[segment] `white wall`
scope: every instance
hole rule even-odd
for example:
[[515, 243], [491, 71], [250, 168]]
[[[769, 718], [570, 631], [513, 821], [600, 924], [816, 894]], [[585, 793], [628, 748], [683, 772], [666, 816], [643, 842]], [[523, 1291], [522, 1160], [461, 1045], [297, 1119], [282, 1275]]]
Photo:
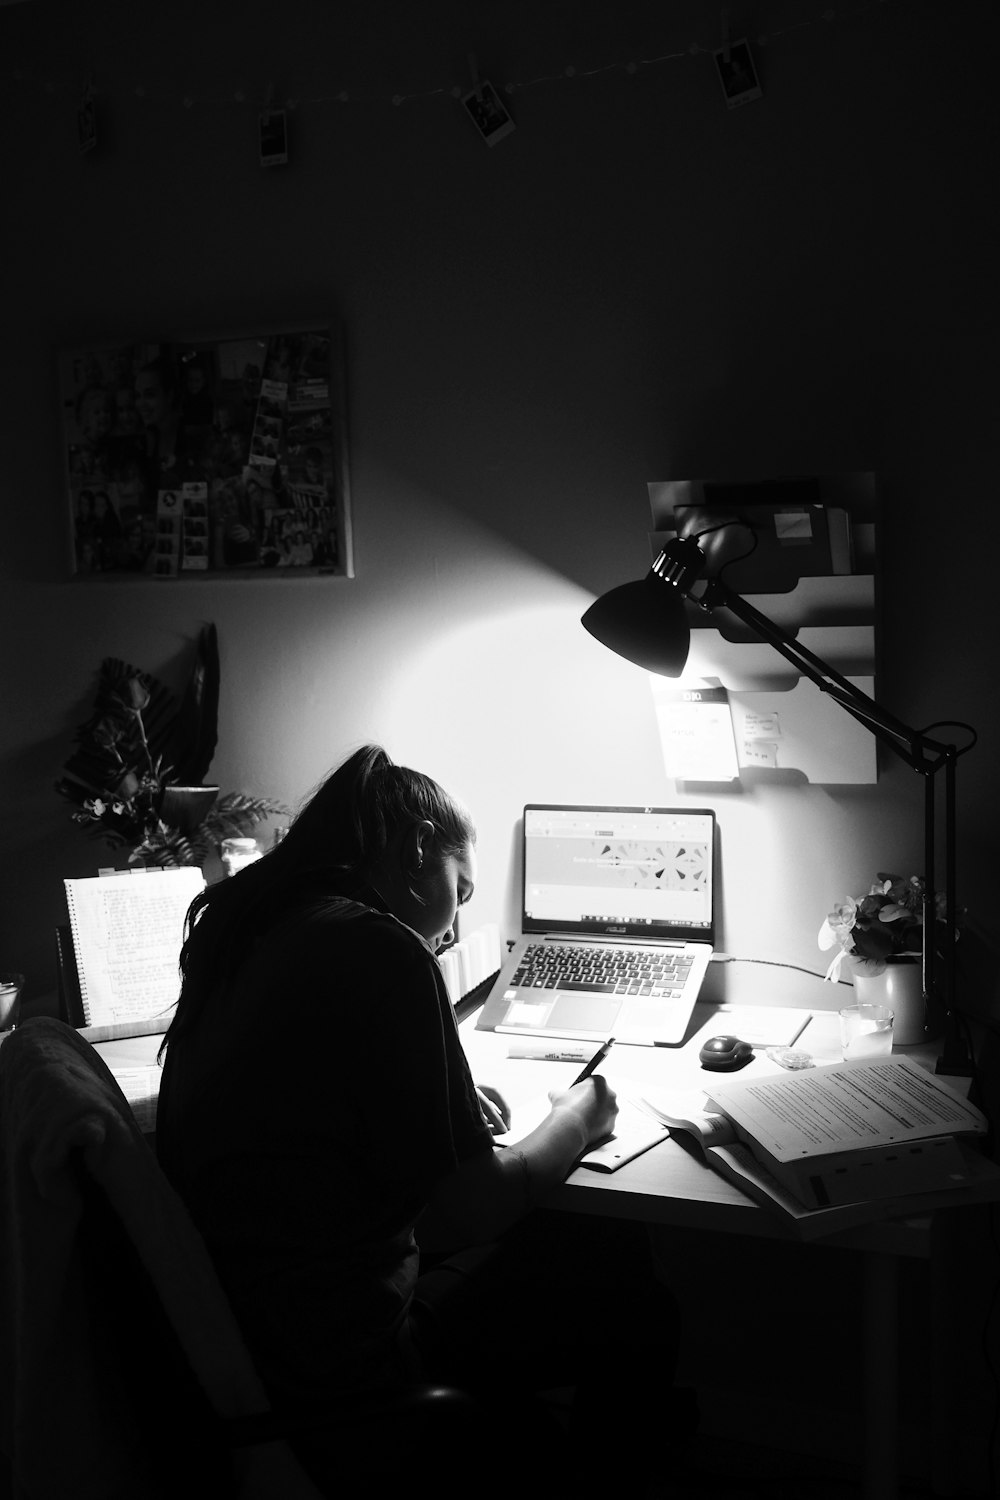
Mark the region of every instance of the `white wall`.
[[[893, 766], [876, 787], [837, 791], [765, 774], [728, 788], [676, 788], [663, 775], [646, 678], [600, 649], [576, 622], [595, 594], [646, 569], [650, 478], [876, 468], [884, 481], [886, 583], [880, 692], [911, 723], [952, 716], [977, 723], [981, 744], [962, 766], [963, 897], [995, 933], [994, 792], [997, 728], [989, 631], [996, 460], [995, 277], [986, 249], [995, 123], [986, 61], [994, 8], [976, 0], [958, 18], [926, 0], [826, 21], [808, 5], [807, 25], [772, 36], [759, 51], [765, 99], [727, 112], [706, 53], [719, 18], [710, 0], [670, 8], [644, 0], [576, 12], [529, 3], [410, 6], [383, 4], [173, 5], [153, 14], [120, 0], [49, 1], [2, 10], [0, 40], [7, 104], [0, 421], [3, 841], [0, 962], [24, 968], [36, 995], [54, 984], [50, 930], [61, 914], [61, 878], [93, 872], [99, 859], [52, 790], [106, 654], [171, 678], [205, 619], [220, 629], [223, 699], [214, 778], [225, 788], [299, 800], [346, 751], [370, 737], [465, 795], [480, 822], [480, 886], [468, 922], [513, 915], [513, 829], [523, 803], [536, 797], [650, 803], [709, 798], [719, 811], [724, 865], [722, 942], [730, 952], [822, 967], [813, 936], [830, 901], [864, 887], [879, 867], [917, 868], [921, 846], [919, 780]], [[53, 354], [58, 346], [189, 328], [223, 330], [338, 313], [347, 327], [357, 577], [353, 580], [138, 583], [70, 579]], [[472, 49], [495, 77], [550, 78], [511, 97], [518, 130], [487, 149], [448, 92]], [[253, 155], [254, 110], [268, 80], [293, 97], [291, 166], [265, 174]], [[76, 152], [74, 111], [90, 68], [98, 85], [103, 144], [93, 157]], [[564, 65], [674, 55], [675, 61], [567, 80]], [[938, 605], [927, 576], [936, 568], [975, 587]], [[974, 516], [978, 543], [947, 525]]]

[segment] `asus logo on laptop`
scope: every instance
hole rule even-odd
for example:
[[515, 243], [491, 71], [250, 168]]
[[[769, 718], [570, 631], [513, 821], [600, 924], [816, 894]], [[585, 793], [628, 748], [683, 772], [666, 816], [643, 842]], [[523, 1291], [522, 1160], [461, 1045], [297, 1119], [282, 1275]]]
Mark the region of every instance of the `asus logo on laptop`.
[[615, 926], [609, 925], [604, 930], [610, 933], [625, 933], [626, 929], [625, 926]]

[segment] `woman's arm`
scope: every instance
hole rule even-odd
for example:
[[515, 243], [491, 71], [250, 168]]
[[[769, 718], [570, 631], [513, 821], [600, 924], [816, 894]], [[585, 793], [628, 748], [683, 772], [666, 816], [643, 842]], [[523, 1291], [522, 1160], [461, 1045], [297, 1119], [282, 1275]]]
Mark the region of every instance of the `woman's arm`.
[[611, 1133], [617, 1113], [615, 1093], [600, 1074], [566, 1090], [549, 1093], [552, 1109], [544, 1121], [513, 1147], [475, 1153], [438, 1184], [416, 1226], [417, 1243], [427, 1251], [440, 1251], [488, 1241], [504, 1231], [564, 1179], [587, 1148]]

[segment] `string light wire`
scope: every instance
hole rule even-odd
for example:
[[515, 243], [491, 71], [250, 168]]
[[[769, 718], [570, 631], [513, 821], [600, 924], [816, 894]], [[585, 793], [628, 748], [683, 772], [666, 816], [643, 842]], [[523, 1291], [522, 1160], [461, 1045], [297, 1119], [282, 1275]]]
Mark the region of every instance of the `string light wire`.
[[[611, 61], [584, 68], [569, 62], [560, 70], [494, 83], [499, 92], [511, 97], [551, 85], [575, 84], [619, 73], [635, 77], [642, 71], [715, 53], [721, 44], [706, 45], [696, 40], [685, 47], [647, 57]], [[281, 101], [274, 98], [268, 107], [293, 111], [306, 107], [385, 104], [395, 107], [447, 97], [462, 98], [469, 88], [454, 84], [391, 94], [376, 94], [357, 87], [342, 86], [334, 91], [313, 95], [300, 94]], [[263, 108], [259, 88], [240, 87], [228, 95], [198, 97], [188, 91], [152, 87], [140, 80], [132, 85], [133, 96], [145, 102], [174, 104], [184, 109]], [[804, 29], [829, 25], [839, 21], [852, 21], [891, 6], [897, 10], [905, 6], [905, 0], [864, 0], [863, 4], [826, 6], [814, 15], [763, 31], [747, 39], [759, 49]], [[6, 74], [7, 87], [34, 88], [47, 95], [80, 91], [80, 85], [37, 76], [20, 67]], [[88, 84], [92, 97], [101, 98], [101, 89], [91, 80]]]

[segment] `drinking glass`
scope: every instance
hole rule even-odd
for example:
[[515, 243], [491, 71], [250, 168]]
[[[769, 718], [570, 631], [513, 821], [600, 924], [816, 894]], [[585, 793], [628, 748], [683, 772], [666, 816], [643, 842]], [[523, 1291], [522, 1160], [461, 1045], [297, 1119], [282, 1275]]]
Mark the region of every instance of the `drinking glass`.
[[849, 1061], [886, 1056], [891, 1054], [893, 1031], [893, 1011], [885, 1006], [862, 1004], [843, 1008], [839, 1011], [843, 1059]]

